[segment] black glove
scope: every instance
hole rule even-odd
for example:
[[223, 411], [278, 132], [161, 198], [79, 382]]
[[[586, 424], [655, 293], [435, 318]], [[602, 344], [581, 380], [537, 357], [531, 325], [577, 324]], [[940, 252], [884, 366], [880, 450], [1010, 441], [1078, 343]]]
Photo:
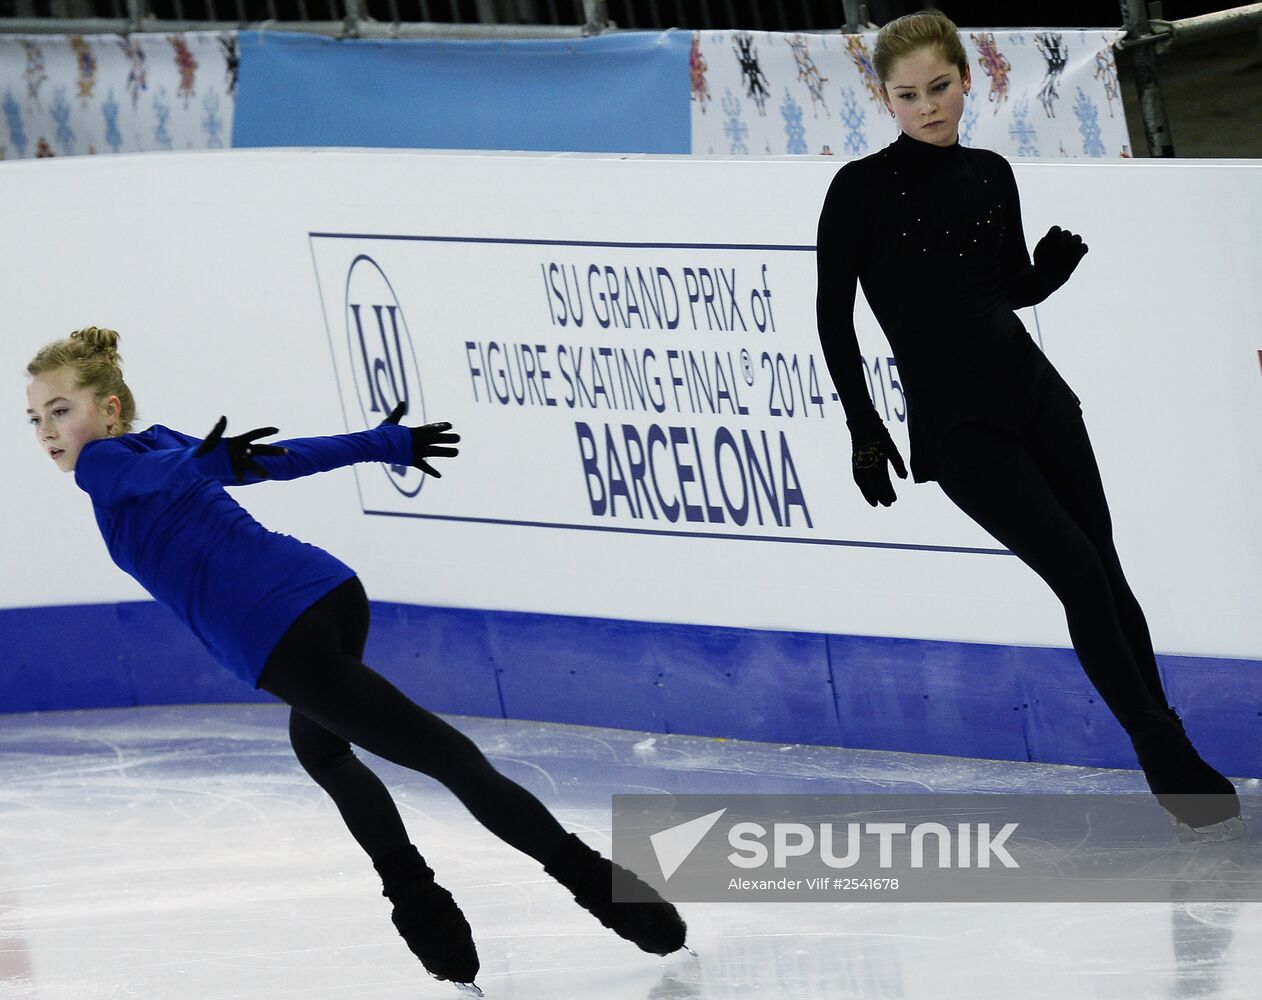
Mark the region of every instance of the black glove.
[[[434, 457], [455, 457], [458, 453], [458, 449], [444, 446], [459, 443], [460, 435], [450, 432], [452, 425], [446, 421], [408, 428], [412, 436], [412, 465], [429, 475], [440, 479], [442, 475], [425, 460]], [[383, 420], [382, 424], [398, 424], [408, 408], [406, 402], [400, 402], [389, 415]]]
[[866, 432], [852, 433], [852, 470], [854, 479], [869, 504], [875, 508], [878, 504], [889, 507], [897, 498], [890, 479], [888, 463], [892, 463], [899, 478], [907, 478], [907, 471], [902, 459], [884, 424], [880, 424]]
[[1033, 255], [1034, 266], [1047, 282], [1057, 288], [1066, 282], [1088, 250], [1081, 237], [1053, 225], [1036, 246]]
[[226, 416], [222, 416], [194, 453], [195, 458], [210, 452], [222, 440], [227, 450], [230, 464], [238, 484], [244, 483], [247, 472], [255, 474], [260, 479], [270, 478], [268, 471], [254, 460], [254, 456], [275, 456], [287, 454], [287, 448], [274, 445], [252, 443], [258, 438], [275, 434], [279, 431], [274, 427], [260, 428], [232, 437], [222, 438], [227, 423]]

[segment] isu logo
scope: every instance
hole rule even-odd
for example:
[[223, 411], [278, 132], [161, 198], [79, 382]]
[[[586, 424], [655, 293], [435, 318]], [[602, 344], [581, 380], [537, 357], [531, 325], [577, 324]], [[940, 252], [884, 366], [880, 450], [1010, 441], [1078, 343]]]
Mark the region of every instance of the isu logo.
[[[412, 342], [400, 304], [388, 279], [379, 265], [369, 256], [361, 254], [354, 258], [348, 271], [346, 290], [347, 343], [353, 379], [364, 427], [376, 427], [400, 401], [407, 404], [406, 422], [413, 425], [424, 423], [424, 405], [418, 367]], [[383, 466], [393, 486], [407, 497], [415, 496], [421, 489], [426, 475], [419, 470], [405, 465]]]

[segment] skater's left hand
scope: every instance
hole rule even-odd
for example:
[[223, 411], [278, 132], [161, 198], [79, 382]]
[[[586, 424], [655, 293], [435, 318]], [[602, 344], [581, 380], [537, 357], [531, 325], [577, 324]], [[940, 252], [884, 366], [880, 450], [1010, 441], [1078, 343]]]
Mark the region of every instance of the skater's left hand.
[[1034, 266], [1056, 283], [1057, 287], [1065, 282], [1076, 268], [1089, 249], [1080, 236], [1053, 225], [1036, 246], [1033, 255]]
[[[440, 479], [442, 475], [425, 460], [434, 457], [455, 457], [459, 450], [450, 446], [460, 441], [459, 434], [451, 433], [452, 425], [448, 422], [439, 422], [408, 428], [412, 435], [412, 465], [429, 475]], [[399, 424], [402, 417], [407, 412], [407, 403], [401, 401], [381, 424]]]

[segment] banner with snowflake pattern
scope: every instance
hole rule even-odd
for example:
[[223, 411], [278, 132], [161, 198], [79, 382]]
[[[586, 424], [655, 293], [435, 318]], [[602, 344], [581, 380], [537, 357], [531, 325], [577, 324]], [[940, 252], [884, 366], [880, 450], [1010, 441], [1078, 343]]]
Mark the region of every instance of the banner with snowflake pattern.
[[[899, 128], [882, 102], [872, 60], [876, 34], [794, 34], [761, 32], [695, 31], [690, 58], [693, 154], [731, 155], [799, 154], [864, 156], [887, 145], [897, 137]], [[961, 29], [960, 36], [969, 58], [973, 83], [959, 128], [962, 144], [990, 148], [1010, 158], [1129, 157], [1131, 153], [1112, 46], [1124, 33], [1116, 30], [995, 30]]]
[[0, 160], [98, 153], [219, 148], [230, 145], [238, 64], [236, 33], [199, 32], [195, 33], [78, 36], [0, 35]]
[[[520, 73], [488, 73], [489, 52], [483, 43], [444, 42], [441, 68], [419, 57], [429, 50], [424, 43], [362, 42], [375, 67], [385, 45], [417, 57], [388, 64], [408, 67], [405, 81], [391, 74], [380, 87], [364, 89], [364, 66], [353, 61], [359, 43], [300, 39], [311, 51], [298, 69], [283, 35], [249, 48], [251, 78], [261, 81], [237, 109], [236, 92], [241, 50], [236, 32], [78, 36], [0, 36], [0, 159], [149, 150], [218, 148], [233, 145], [235, 118], [258, 126], [244, 145], [323, 145], [459, 147], [735, 155], [796, 154], [862, 156], [894, 141], [898, 129], [881, 102], [871, 60], [875, 35], [631, 31], [598, 38], [497, 43], [494, 52], [550, 67], [541, 96], [523, 108]], [[1112, 48], [1120, 30], [964, 31], [960, 33], [972, 65], [973, 83], [961, 123], [961, 141], [1016, 157], [1122, 157], [1131, 155]], [[607, 90], [588, 86], [591, 73], [614, 61], [622, 78], [653, 81], [654, 114], [620, 100], [599, 101], [600, 114], [581, 117], [574, 95]], [[310, 92], [306, 104], [325, 113], [295, 116], [291, 94], [299, 83], [347, 106], [343, 115], [328, 115], [329, 102]], [[415, 136], [414, 92], [427, 94], [429, 130]], [[477, 82], [476, 98], [457, 87], [467, 100], [449, 99], [456, 79]], [[434, 94], [446, 94], [447, 115], [437, 115]]]

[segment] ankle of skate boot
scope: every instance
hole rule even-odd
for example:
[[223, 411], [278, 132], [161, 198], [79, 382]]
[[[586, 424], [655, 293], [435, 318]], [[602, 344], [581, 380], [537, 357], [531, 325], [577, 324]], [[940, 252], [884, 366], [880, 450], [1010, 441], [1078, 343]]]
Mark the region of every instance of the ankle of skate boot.
[[545, 866], [545, 872], [575, 894], [587, 885], [594, 873], [600, 873], [602, 856], [571, 833], [563, 846]]

